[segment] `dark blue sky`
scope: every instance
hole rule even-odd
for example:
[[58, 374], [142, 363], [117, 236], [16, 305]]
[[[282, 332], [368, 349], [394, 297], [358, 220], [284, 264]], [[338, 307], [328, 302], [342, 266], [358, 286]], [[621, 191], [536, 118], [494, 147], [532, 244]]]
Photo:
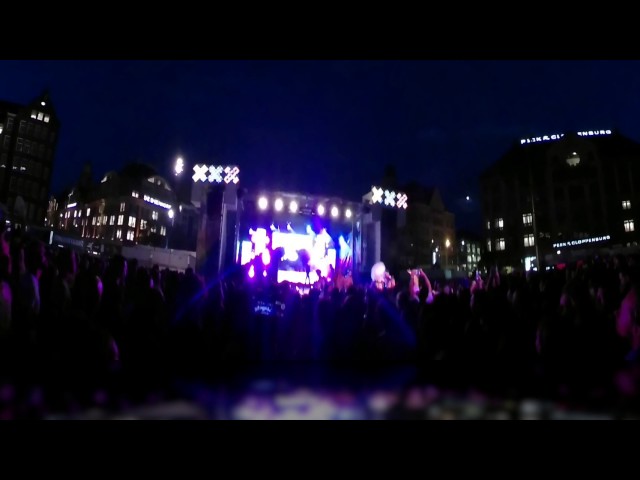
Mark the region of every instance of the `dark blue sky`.
[[134, 159], [152, 164], [167, 177], [173, 160], [179, 152], [190, 162], [239, 164], [243, 183], [249, 188], [261, 186], [341, 195], [357, 200], [381, 177], [386, 164], [395, 164], [401, 181], [414, 180], [439, 187], [449, 209], [456, 213], [458, 226], [466, 228], [479, 226], [478, 175], [521, 137], [590, 129], [613, 129], [640, 141], [640, 61], [482, 61], [403, 61], [213, 61], [29, 61], [0, 62], [0, 98], [25, 104], [47, 88], [62, 123], [51, 188], [56, 192], [75, 180], [84, 161], [93, 163], [95, 178]]

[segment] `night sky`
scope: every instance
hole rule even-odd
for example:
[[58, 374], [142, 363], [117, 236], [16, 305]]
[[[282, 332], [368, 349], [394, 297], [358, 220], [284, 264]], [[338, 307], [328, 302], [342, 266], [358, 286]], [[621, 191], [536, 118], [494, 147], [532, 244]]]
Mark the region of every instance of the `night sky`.
[[478, 188], [478, 175], [522, 137], [581, 130], [612, 129], [640, 141], [640, 61], [512, 61], [508, 60], [340, 61], [27, 61], [0, 62], [0, 99], [26, 104], [47, 88], [61, 122], [51, 190], [56, 193], [76, 180], [82, 163], [92, 162], [95, 178], [132, 160], [147, 162], [169, 177], [172, 163], [179, 153], [189, 162], [239, 164], [243, 184], [250, 189], [262, 187], [338, 195], [357, 200], [381, 179], [386, 164], [395, 165], [400, 181], [416, 180], [440, 189], [447, 207], [456, 214], [458, 228], [478, 229], [481, 222]]

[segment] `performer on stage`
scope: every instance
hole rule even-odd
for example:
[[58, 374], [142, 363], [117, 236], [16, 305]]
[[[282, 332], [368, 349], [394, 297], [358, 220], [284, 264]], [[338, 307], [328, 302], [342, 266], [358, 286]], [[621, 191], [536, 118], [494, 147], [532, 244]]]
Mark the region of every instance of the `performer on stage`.
[[311, 269], [310, 262], [310, 256], [309, 252], [305, 249], [298, 250], [298, 256], [303, 266], [306, 275], [304, 283], [306, 285], [311, 285], [310, 274]]

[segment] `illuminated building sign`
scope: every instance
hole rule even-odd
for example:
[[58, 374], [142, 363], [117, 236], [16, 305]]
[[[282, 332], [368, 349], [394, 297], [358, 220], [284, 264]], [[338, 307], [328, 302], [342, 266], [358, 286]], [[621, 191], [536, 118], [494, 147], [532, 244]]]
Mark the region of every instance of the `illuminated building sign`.
[[[558, 140], [564, 136], [564, 134], [555, 134], [551, 135], [547, 135], [522, 139], [520, 141], [521, 145], [525, 144], [536, 143]], [[592, 130], [588, 131], [583, 131], [577, 132], [577, 136], [592, 136], [611, 135], [613, 131], [609, 130]]]
[[144, 195], [144, 201], [155, 205], [159, 206], [168, 210], [172, 208], [171, 205], [151, 197], [147, 195]]
[[603, 241], [610, 240], [610, 235], [604, 235], [606, 236], [595, 237], [583, 239], [573, 240], [565, 242], [554, 243], [552, 248], [561, 248], [565, 247], [576, 246], [584, 244], [594, 243]]
[[377, 203], [386, 206], [407, 209], [407, 194], [400, 192], [396, 192], [373, 186], [371, 192], [372, 196], [370, 202], [372, 205]]
[[71, 203], [67, 205], [67, 208], [72, 208], [76, 207], [77, 203], [75, 202], [73, 203]]
[[193, 169], [194, 173], [192, 177], [194, 182], [223, 183], [228, 184], [232, 183], [236, 185], [239, 181], [239, 175], [240, 171], [238, 166], [218, 166], [198, 165], [194, 165]]

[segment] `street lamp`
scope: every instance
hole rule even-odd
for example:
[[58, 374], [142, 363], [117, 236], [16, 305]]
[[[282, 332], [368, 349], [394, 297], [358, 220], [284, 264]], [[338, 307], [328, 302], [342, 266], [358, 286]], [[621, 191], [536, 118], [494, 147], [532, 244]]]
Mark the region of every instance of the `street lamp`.
[[178, 157], [174, 165], [174, 172], [175, 176], [179, 176], [184, 170], [184, 162], [182, 158], [183, 157]]
[[445, 268], [448, 268], [448, 252], [450, 245], [450, 240], [447, 238], [446, 237], [445, 244]]
[[167, 213], [168, 213], [168, 216], [171, 221], [171, 228], [169, 232], [167, 232], [166, 239], [166, 248], [168, 248], [169, 242], [169, 235], [173, 233], [174, 221], [175, 213], [173, 209], [169, 209]]

